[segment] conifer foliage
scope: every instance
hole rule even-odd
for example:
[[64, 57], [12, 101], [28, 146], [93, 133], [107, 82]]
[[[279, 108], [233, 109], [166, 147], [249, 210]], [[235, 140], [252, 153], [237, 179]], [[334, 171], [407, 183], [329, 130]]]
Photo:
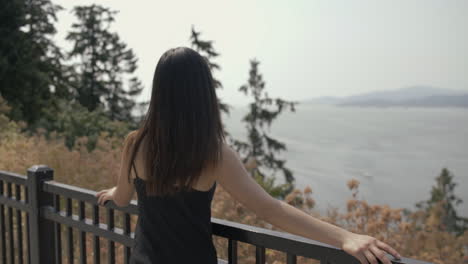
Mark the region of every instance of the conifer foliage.
[[454, 176], [447, 168], [443, 168], [439, 176], [435, 178], [437, 184], [431, 188], [431, 197], [426, 201], [417, 202], [416, 207], [420, 209], [423, 209], [427, 212], [436, 211], [442, 223], [440, 227], [443, 231], [447, 231], [459, 235], [463, 234], [468, 228], [468, 218], [460, 217], [455, 208], [463, 202], [457, 195], [456, 197], [454, 190], [457, 184], [454, 180]]
[[30, 130], [34, 130], [44, 113], [45, 108], [51, 104], [54, 97], [65, 97], [69, 95], [67, 88], [64, 84], [63, 69], [61, 64], [62, 54], [52, 39], [56, 31], [54, 23], [57, 19], [56, 13], [63, 8], [54, 4], [49, 0], [38, 0], [32, 1], [16, 0], [2, 2], [0, 12], [0, 95], [10, 103], [11, 109], [9, 116], [12, 120], [26, 122]]
[[79, 76], [76, 87], [76, 96], [80, 104], [86, 107], [89, 111], [93, 111], [100, 106], [104, 107], [108, 116], [111, 120], [124, 121], [131, 120], [131, 113], [136, 104], [132, 98], [141, 93], [143, 88], [140, 81], [133, 75], [137, 67], [137, 60], [133, 51], [120, 38], [118, 34], [110, 30], [110, 26], [114, 21], [114, 17], [117, 12], [101, 6], [93, 4], [88, 6], [77, 6], [72, 10], [76, 16], [78, 21], [72, 25], [72, 29], [68, 34], [66, 39], [73, 43], [73, 47], [68, 56], [73, 59], [78, 59], [77, 65], [77, 69]]
[[[213, 41], [209, 41], [200, 39], [201, 32], [195, 30], [194, 26], [192, 26], [190, 40], [191, 46], [204, 57], [207, 61], [210, 68], [212, 72], [221, 70], [220, 65], [214, 62], [213, 59], [217, 58], [220, 54], [214, 49], [213, 45]], [[221, 111], [227, 114], [229, 113], [229, 105], [222, 102], [218, 98]], [[213, 76], [215, 88], [224, 88], [221, 82]]]
[[[239, 153], [243, 154], [244, 162], [256, 165], [252, 167], [253, 177], [260, 178], [258, 182], [273, 188], [276, 194], [281, 197], [292, 190], [294, 182], [292, 171], [285, 166], [285, 160], [278, 157], [281, 151], [286, 150], [286, 145], [274, 138], [269, 134], [269, 129], [273, 121], [277, 119], [280, 114], [287, 110], [294, 112], [297, 102], [287, 101], [280, 98], [270, 98], [266, 90], [262, 74], [258, 71], [260, 62], [253, 58], [250, 62], [249, 81], [238, 89], [253, 100], [248, 107], [248, 112], [244, 117], [242, 121], [245, 123], [247, 131], [247, 141], [245, 142], [234, 140], [233, 143]], [[277, 171], [281, 171], [285, 179], [285, 184], [273, 187], [274, 178], [266, 179], [266, 173], [274, 175]]]

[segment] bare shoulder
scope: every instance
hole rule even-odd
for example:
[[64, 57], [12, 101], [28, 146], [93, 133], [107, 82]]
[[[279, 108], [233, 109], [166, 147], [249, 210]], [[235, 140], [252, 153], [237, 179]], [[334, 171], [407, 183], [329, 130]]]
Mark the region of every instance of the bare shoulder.
[[[138, 131], [136, 130], [132, 130], [134, 131], [129, 132], [125, 138], [123, 142], [123, 146], [122, 153], [123, 151], [123, 156], [122, 158], [126, 160], [130, 159], [133, 152], [134, 151], [135, 141]], [[137, 161], [139, 160], [141, 155], [140, 152], [141, 151], [136, 151], [136, 154], [135, 159], [137, 164], [136, 165], [140, 162]]]
[[127, 152], [131, 150], [132, 149], [135, 142], [136, 137], [138, 132], [138, 130], [134, 130], [130, 132], [129, 132], [125, 138], [123, 142], [123, 147], [125, 152]]
[[223, 162], [237, 160], [241, 159], [240, 158], [239, 154], [230, 146], [226, 143], [223, 143], [222, 150], [222, 158]]
[[134, 131], [130, 131], [127, 135], [125, 139], [125, 141], [133, 141], [135, 139], [138, 132], [138, 130], [132, 130]]
[[233, 164], [238, 158], [239, 157], [236, 151], [230, 146], [226, 143], [224, 142], [221, 147], [221, 158], [216, 165], [217, 166], [207, 168], [207, 173], [211, 175], [215, 180], [219, 181], [221, 176], [225, 176], [225, 171], [229, 170], [230, 164]]

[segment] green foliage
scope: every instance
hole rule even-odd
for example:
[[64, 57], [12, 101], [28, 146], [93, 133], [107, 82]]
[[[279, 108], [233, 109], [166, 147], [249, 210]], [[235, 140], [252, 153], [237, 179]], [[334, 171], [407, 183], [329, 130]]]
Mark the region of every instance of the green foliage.
[[252, 172], [252, 176], [258, 184], [272, 196], [278, 198], [282, 198], [283, 200], [286, 196], [288, 194], [294, 189], [294, 185], [287, 183], [279, 184], [275, 184], [276, 177], [265, 177], [264, 175], [260, 174], [259, 170], [253, 170]]
[[80, 137], [87, 137], [88, 139], [86, 147], [90, 151], [94, 150], [98, 139], [103, 132], [110, 136], [114, 136], [124, 138], [132, 129], [129, 123], [120, 121], [114, 121], [109, 119], [104, 113], [104, 109], [100, 106], [93, 111], [89, 111], [87, 108], [77, 103], [70, 103], [64, 100], [58, 102], [60, 111], [56, 112], [55, 111], [47, 112], [48, 116], [43, 119], [48, 120], [42, 125], [48, 131], [55, 131], [64, 138], [65, 144], [71, 150], [75, 145], [76, 139]]
[[[37, 132], [39, 128], [45, 129], [47, 137], [55, 131], [64, 137], [66, 145], [70, 148], [74, 146], [76, 138], [84, 136], [90, 137], [87, 146], [89, 150], [94, 149], [98, 136], [103, 133], [125, 136], [128, 131], [136, 128], [139, 121], [130, 114], [135, 106], [144, 107], [145, 103], [138, 105], [132, 98], [142, 92], [142, 84], [133, 74], [137, 66], [137, 60], [132, 50], [126, 47], [117, 34], [109, 31], [115, 12], [97, 5], [76, 7], [74, 11], [78, 18], [67, 38], [73, 42], [73, 49], [67, 55], [67, 59], [75, 59], [72, 65], [63, 64], [66, 55], [54, 44], [53, 37], [56, 32], [54, 24], [57, 20], [56, 13], [63, 8], [47, 0], [28, 1], [24, 0], [6, 1], [0, 10], [0, 80], [0, 94], [9, 104], [8, 111], [2, 98], [0, 119], [2, 132], [13, 131], [25, 128], [24, 123], [12, 121], [25, 120], [29, 132]], [[2, 133], [8, 135], [12, 133]]]
[[[282, 150], [286, 149], [285, 145], [269, 136], [265, 130], [265, 125], [269, 126], [280, 113], [287, 107], [294, 111], [294, 103], [283, 100], [279, 98], [275, 99], [269, 98], [267, 94], [263, 92], [264, 84], [260, 76], [256, 71], [258, 62], [254, 62], [256, 64], [251, 66], [255, 68], [255, 73], [251, 72], [250, 86], [242, 86], [239, 90], [254, 98], [254, 103], [250, 104], [251, 111], [243, 120], [247, 125], [249, 137], [247, 142], [242, 141], [235, 139], [225, 130], [231, 144], [240, 154], [244, 153], [245, 157], [243, 158], [244, 164], [249, 158], [254, 157], [259, 167], [250, 169], [253, 178], [268, 192], [273, 196], [279, 198], [284, 198], [294, 187], [293, 183], [294, 179], [290, 170], [284, 166], [285, 161], [277, 158], [276, 154]], [[213, 48], [213, 41], [200, 39], [200, 33], [192, 25], [190, 40], [192, 48], [198, 51], [207, 61], [212, 71], [221, 69], [220, 65], [212, 61], [220, 54]], [[287, 183], [275, 185], [275, 176], [265, 177], [266, 171], [274, 173], [280, 169], [286, 177]], [[224, 113], [229, 114], [229, 106], [219, 101], [220, 108]], [[219, 80], [215, 79], [215, 88], [222, 88], [222, 84]], [[269, 110], [269, 106], [273, 105], [277, 108], [273, 110]]]
[[65, 87], [61, 62], [62, 55], [52, 39], [56, 31], [54, 24], [56, 20], [56, 13], [62, 8], [48, 0], [27, 1], [23, 0], [14, 0], [3, 3], [0, 12], [0, 32], [1, 36], [0, 41], [0, 93], [9, 103], [12, 108], [8, 115], [10, 119], [17, 121], [22, 120], [27, 122], [29, 130], [34, 130], [37, 126], [36, 122], [43, 114], [44, 109], [50, 102], [54, 96], [66, 96], [68, 91]]
[[417, 202], [416, 207], [420, 209], [424, 209], [429, 213], [434, 207], [439, 206], [442, 208], [441, 221], [443, 223], [443, 227], [446, 231], [460, 235], [464, 233], [464, 231], [468, 230], [468, 218], [459, 217], [455, 207], [459, 205], [464, 201], [455, 195], [454, 190], [457, 184], [453, 180], [454, 176], [447, 168], [443, 168], [439, 176], [435, 178], [436, 180], [436, 185], [432, 187], [431, 196], [427, 201]]
[[280, 98], [270, 98], [265, 90], [265, 83], [262, 76], [258, 70], [259, 62], [254, 59], [250, 61], [251, 67], [249, 74], [249, 79], [247, 84], [241, 86], [239, 90], [248, 96], [252, 96], [253, 100], [249, 105], [249, 111], [243, 119], [246, 125], [248, 137], [246, 142], [233, 140], [233, 143], [238, 152], [244, 156], [244, 163], [249, 159], [253, 159], [256, 165], [253, 171], [254, 175], [266, 186], [273, 186], [273, 181], [270, 179], [266, 179], [266, 173], [272, 173], [272, 178], [277, 171], [281, 171], [285, 178], [286, 182], [283, 186], [271, 187], [271, 193], [276, 193], [280, 190], [282, 190], [280, 197], [282, 198], [294, 188], [294, 178], [290, 169], [285, 166], [285, 160], [278, 158], [277, 155], [282, 151], [286, 150], [286, 145], [270, 136], [268, 131], [273, 121], [285, 110], [295, 111], [296, 102], [287, 101]]
[[[213, 45], [213, 41], [201, 40], [200, 37], [201, 32], [195, 30], [194, 26], [192, 26], [190, 40], [192, 48], [193, 48], [198, 52], [206, 59], [211, 70], [213, 72], [216, 70], [222, 70], [218, 63], [213, 62], [213, 58], [214, 59], [219, 56], [219, 53], [214, 49]], [[229, 113], [229, 105], [223, 102], [219, 99], [219, 104], [221, 111], [227, 114]], [[213, 76], [215, 88], [222, 88], [223, 86], [221, 82]]]
[[95, 4], [88, 6], [76, 6], [73, 11], [79, 21], [72, 25], [72, 29], [68, 34], [66, 39], [72, 41], [73, 47], [69, 54], [69, 58], [77, 58], [76, 68], [79, 76], [75, 88], [77, 101], [91, 112], [103, 106], [105, 114], [112, 120], [133, 122], [132, 109], [137, 105], [132, 98], [140, 94], [143, 88], [141, 82], [133, 75], [137, 67], [137, 60], [133, 52], [120, 38], [118, 34], [109, 30], [117, 12]]

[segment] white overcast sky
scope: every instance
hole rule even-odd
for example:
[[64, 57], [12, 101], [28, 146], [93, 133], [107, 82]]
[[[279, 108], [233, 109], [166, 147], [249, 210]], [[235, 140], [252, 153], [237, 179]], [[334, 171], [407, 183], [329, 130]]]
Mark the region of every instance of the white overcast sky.
[[248, 77], [249, 60], [254, 57], [260, 60], [260, 67], [270, 96], [296, 100], [322, 96], [345, 96], [369, 91], [393, 89], [416, 85], [424, 85], [468, 91], [468, 1], [464, 0], [358, 0], [289, 1], [271, 0], [242, 0], [232, 1], [210, 0], [163, 1], [93, 0], [52, 0], [66, 9], [59, 13], [57, 40], [60, 46], [69, 47], [64, 37], [75, 19], [71, 12], [72, 6], [96, 3], [119, 11], [113, 28], [134, 51], [139, 59], [137, 75], [146, 87], [139, 100], [149, 100], [153, 73], [156, 64], [160, 57], [167, 49], [178, 46], [189, 46], [189, 36], [192, 23], [202, 34], [202, 38], [214, 41], [215, 48], [222, 54], [217, 61], [223, 69], [214, 75], [223, 82], [224, 88], [218, 94], [224, 101], [233, 105], [243, 105], [249, 101], [238, 91], [238, 87], [245, 83]]

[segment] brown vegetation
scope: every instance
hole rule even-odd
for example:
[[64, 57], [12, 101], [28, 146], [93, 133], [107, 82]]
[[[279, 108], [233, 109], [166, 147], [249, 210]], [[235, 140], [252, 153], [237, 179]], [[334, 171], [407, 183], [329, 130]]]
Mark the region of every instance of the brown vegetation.
[[[286, 202], [321, 219], [340, 226], [354, 232], [368, 234], [388, 243], [400, 252], [403, 256], [437, 263], [454, 264], [467, 263], [467, 255], [468, 236], [467, 232], [458, 237], [446, 231], [440, 220], [443, 214], [442, 205], [436, 206], [429, 212], [418, 210], [410, 212], [399, 208], [392, 208], [387, 205], [374, 205], [358, 198], [359, 181], [351, 179], [347, 184], [351, 192], [346, 208], [344, 212], [331, 208], [326, 215], [320, 215], [314, 209], [315, 202], [312, 196], [312, 190], [309, 186], [302, 190], [296, 189], [285, 198]], [[27, 168], [34, 164], [45, 164], [54, 169], [55, 173], [54, 177], [57, 181], [95, 190], [109, 187], [115, 183], [119, 170], [122, 139], [102, 134], [99, 139], [95, 150], [89, 153], [86, 147], [87, 138], [80, 138], [71, 152], [63, 143], [63, 139], [58, 135], [54, 135], [48, 140], [40, 130], [36, 135], [29, 136], [20, 132], [21, 125], [4, 118], [0, 108], [0, 169], [2, 170], [25, 174]], [[260, 227], [275, 229], [229, 196], [230, 195], [218, 185], [212, 207], [213, 216]], [[239, 242], [239, 254], [241, 263], [253, 263], [255, 254], [254, 247]], [[277, 251], [267, 250], [267, 257], [268, 263], [285, 263], [285, 254]], [[226, 258], [227, 248], [227, 240], [219, 238], [214, 239], [220, 257]], [[301, 258], [298, 263], [317, 263], [312, 260], [307, 260]], [[102, 241], [102, 246], [107, 245]]]

